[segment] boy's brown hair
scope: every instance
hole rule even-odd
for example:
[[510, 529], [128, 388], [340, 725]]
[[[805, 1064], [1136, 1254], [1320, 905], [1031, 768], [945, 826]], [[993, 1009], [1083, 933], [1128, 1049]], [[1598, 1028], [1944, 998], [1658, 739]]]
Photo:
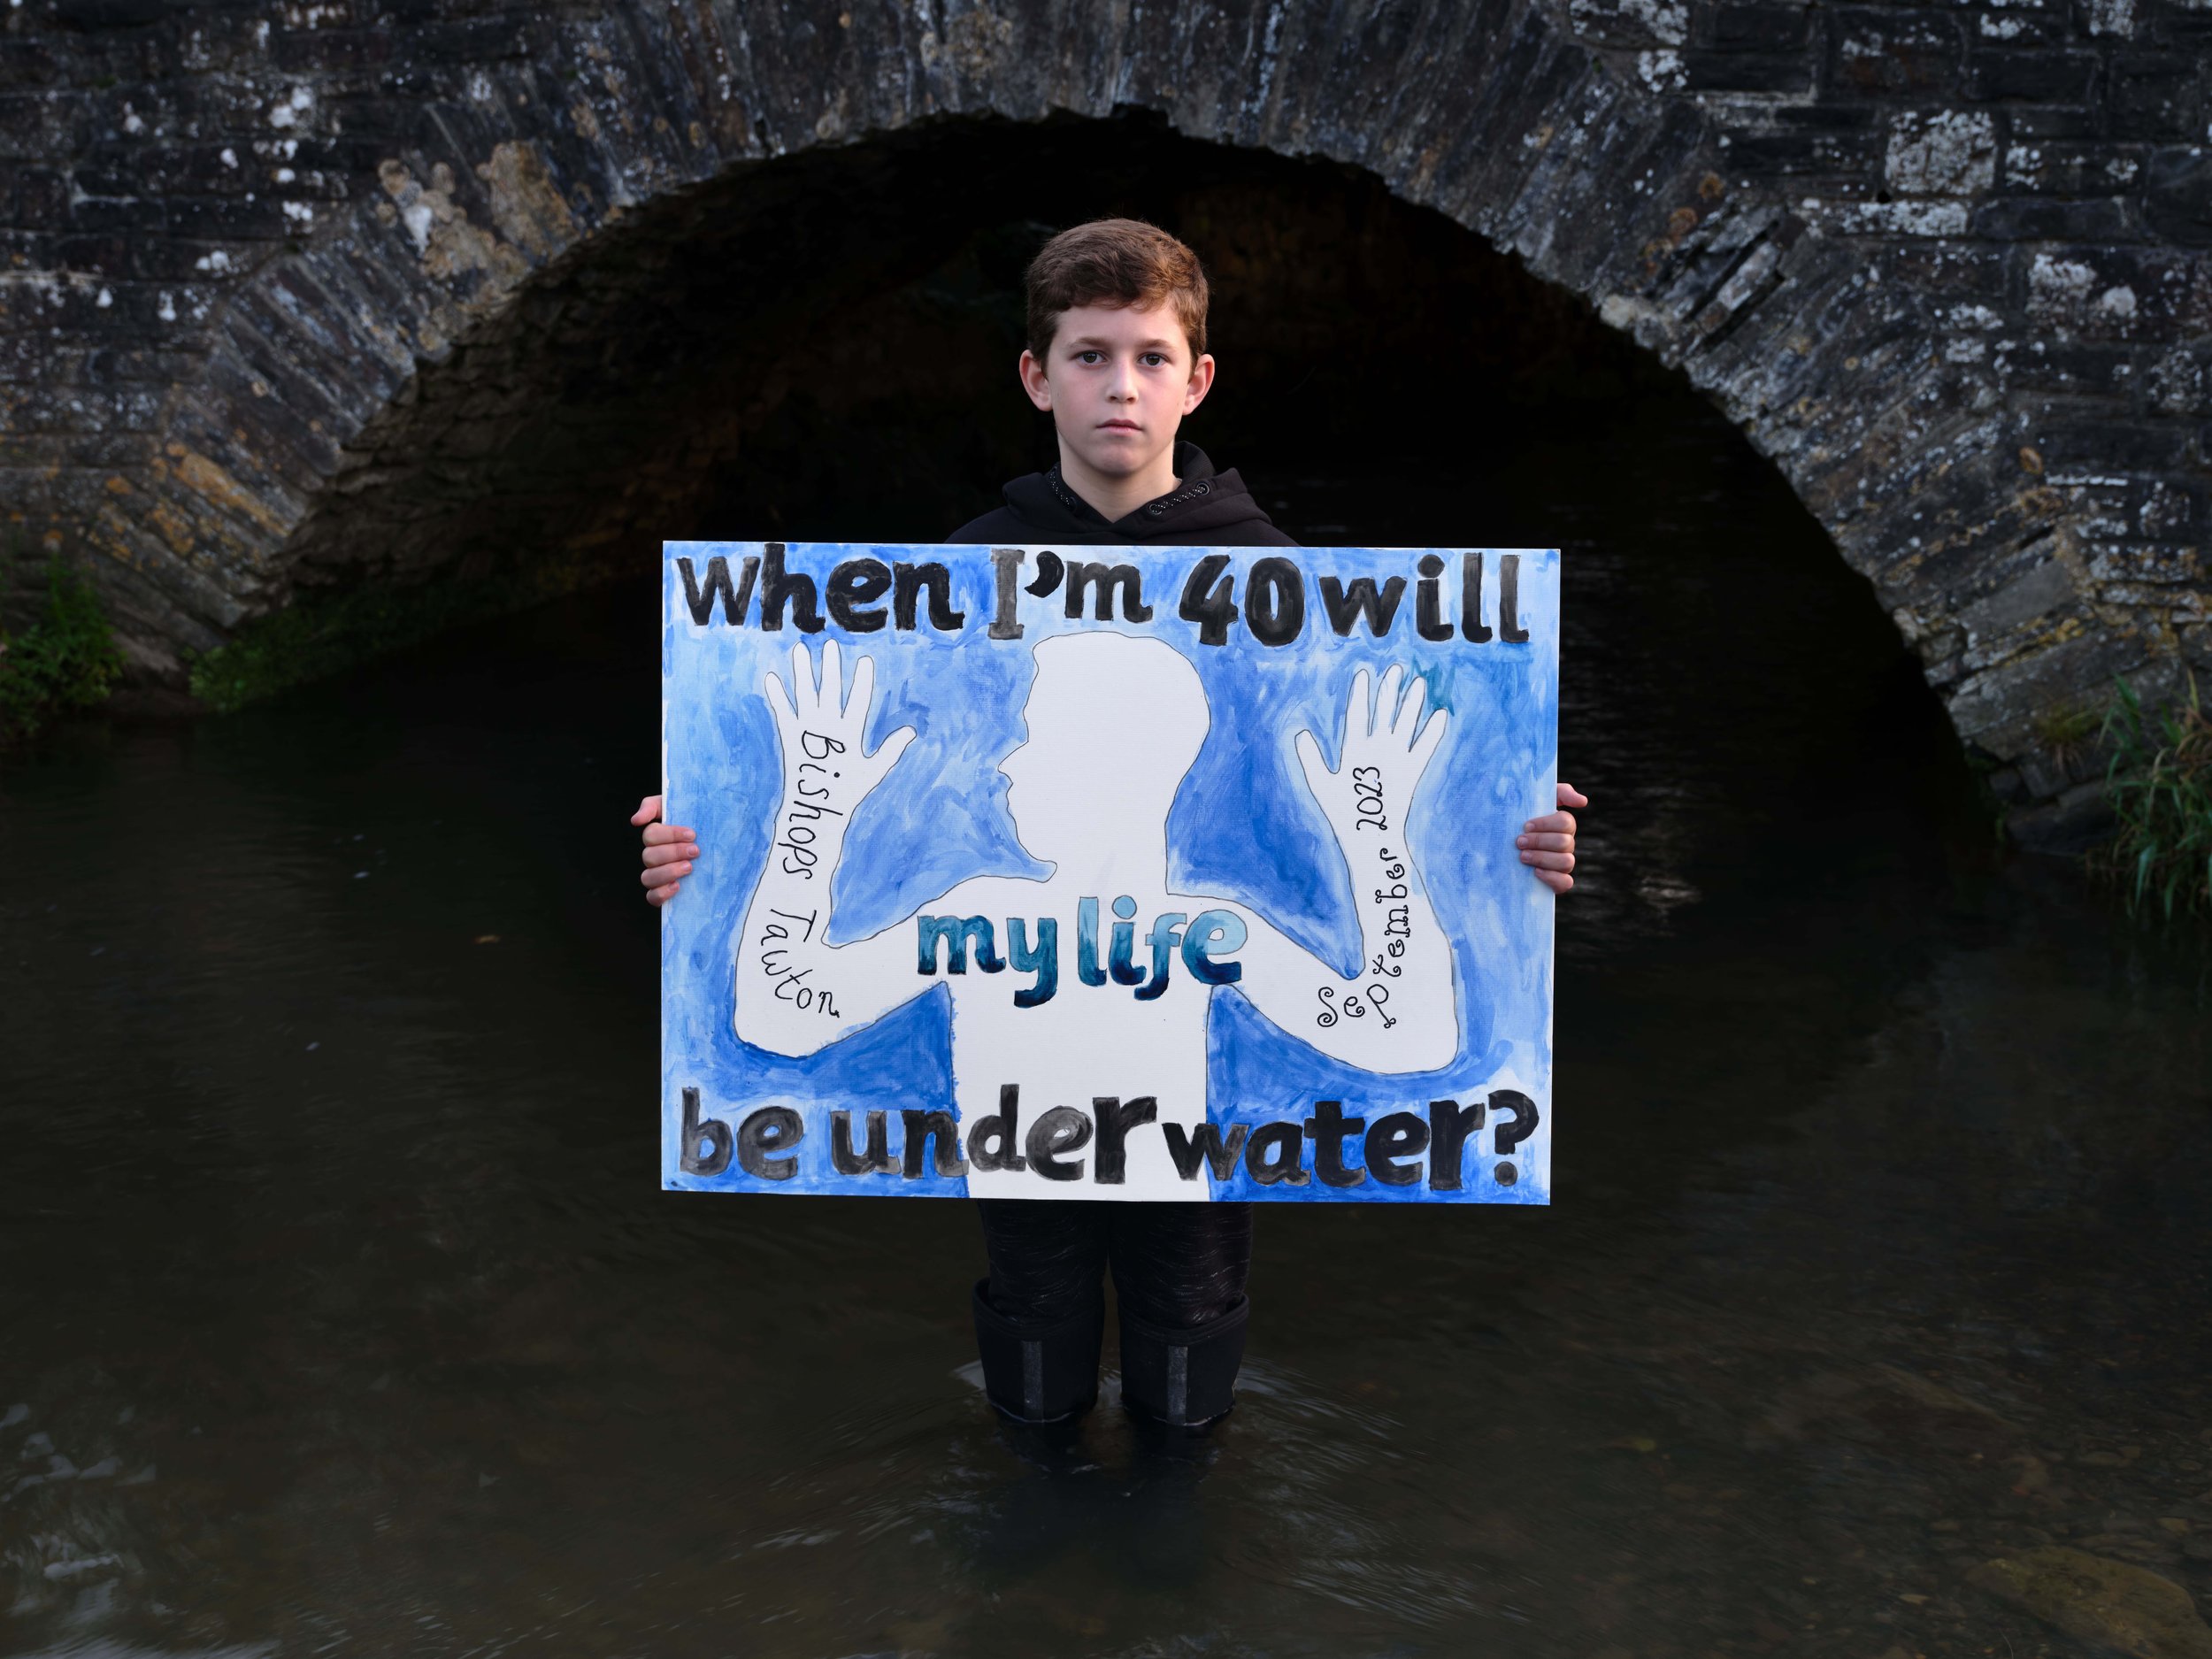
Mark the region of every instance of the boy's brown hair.
[[1073, 308], [1093, 304], [1147, 309], [1170, 302], [1189, 341], [1194, 362], [1205, 353], [1209, 294], [1207, 280], [1195, 253], [1179, 239], [1144, 221], [1118, 218], [1092, 220], [1060, 233], [1047, 242], [1029, 265], [1025, 274], [1028, 348], [1041, 361], [1047, 357], [1062, 314]]

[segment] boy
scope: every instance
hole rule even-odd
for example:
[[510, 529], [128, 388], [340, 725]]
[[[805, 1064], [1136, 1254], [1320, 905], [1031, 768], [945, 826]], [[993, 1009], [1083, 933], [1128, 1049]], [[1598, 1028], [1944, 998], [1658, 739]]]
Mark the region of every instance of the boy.
[[[1176, 433], [1210, 391], [1216, 365], [1205, 349], [1208, 289], [1195, 254], [1168, 234], [1139, 221], [1105, 219], [1053, 237], [1027, 270], [1027, 343], [1018, 365], [1025, 393], [1054, 419], [1059, 457], [1052, 470], [1009, 483], [1003, 505], [959, 528], [949, 541], [1003, 545], [1295, 545], [1270, 521], [1233, 471], [1217, 474], [1206, 456]], [[973, 1288], [973, 1312], [988, 1398], [1005, 1417], [1033, 1425], [1071, 1420], [1094, 1403], [1102, 1332], [1102, 1276], [1110, 1266], [1119, 1300], [1125, 1403], [1139, 1417], [1175, 1430], [1203, 1428], [1229, 1410], [1243, 1347], [1252, 1220], [1248, 1203], [1099, 1202], [978, 1198], [991, 1272]], [[1576, 824], [1568, 810], [1587, 801], [1562, 783], [1555, 812], [1530, 821], [1518, 839], [1522, 861], [1555, 893], [1571, 887]], [[644, 828], [646, 897], [657, 906], [671, 899], [700, 852], [689, 829], [658, 823], [661, 798], [649, 796], [631, 820]]]

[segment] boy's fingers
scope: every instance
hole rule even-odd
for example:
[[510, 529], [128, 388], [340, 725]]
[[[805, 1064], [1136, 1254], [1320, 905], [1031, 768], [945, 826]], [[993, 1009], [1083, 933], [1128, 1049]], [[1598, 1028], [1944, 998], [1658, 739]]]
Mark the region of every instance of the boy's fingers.
[[693, 866], [689, 861], [680, 861], [642, 870], [640, 881], [650, 889], [665, 886], [672, 887], [692, 872]]
[[675, 895], [679, 885], [672, 881], [664, 886], [649, 888], [644, 895], [647, 902], [657, 907], [664, 904]]
[[1584, 809], [1589, 804], [1588, 798], [1574, 789], [1572, 786], [1563, 781], [1556, 785], [1556, 803], [1563, 808]]
[[1572, 888], [1575, 884], [1571, 875], [1539, 870], [1534, 872], [1539, 880], [1555, 894], [1564, 894]]
[[1577, 821], [1571, 813], [1562, 811], [1544, 815], [1528, 821], [1524, 827], [1525, 833], [1563, 833], [1571, 836], [1577, 833]]
[[680, 862], [687, 862], [697, 859], [699, 849], [695, 844], [682, 843], [646, 848], [641, 860], [645, 867], [651, 869]]
[[629, 822], [634, 826], [643, 825], [659, 818], [662, 810], [664, 797], [658, 794], [644, 797], [636, 811], [631, 816]]
[[1563, 873], [1570, 872], [1576, 866], [1576, 856], [1571, 852], [1555, 852], [1538, 850], [1524, 850], [1519, 855], [1521, 862], [1540, 872], [1555, 872]]
[[1524, 833], [1517, 838], [1517, 846], [1525, 850], [1571, 853], [1574, 851], [1576, 838], [1571, 834], [1540, 833]]
[[696, 840], [695, 833], [686, 826], [655, 823], [644, 830], [641, 839], [646, 846], [657, 846], [677, 841], [692, 841]]

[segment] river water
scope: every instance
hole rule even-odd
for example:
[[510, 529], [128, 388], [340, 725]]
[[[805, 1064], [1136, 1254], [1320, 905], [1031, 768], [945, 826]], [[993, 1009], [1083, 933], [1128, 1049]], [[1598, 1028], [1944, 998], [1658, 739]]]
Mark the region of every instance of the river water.
[[595, 592], [234, 716], [166, 727], [79, 724], [0, 771], [0, 1654], [1033, 1655], [2025, 1655], [2083, 1650], [1968, 1581], [1977, 1562], [2052, 1540], [2150, 1567], [2212, 1596], [2212, 1342], [2207, 1330], [2211, 965], [2200, 938], [2131, 924], [2063, 867], [2000, 856], [1963, 757], [1868, 592], [1722, 423], [1681, 410], [1453, 467], [1260, 480], [1286, 520], [1317, 541], [1555, 541], [1565, 545], [1564, 772], [1592, 795], [1582, 885], [1562, 907], [1553, 1209], [1263, 1209], [1243, 1403], [1212, 1440], [1183, 1451], [1143, 1443], [1110, 1408], [1057, 1449], [1002, 1432], [973, 1384], [965, 1294], [981, 1251], [965, 1205], [679, 1198], [657, 1190], [654, 918], [638, 900], [627, 810], [657, 772], [654, 591]]

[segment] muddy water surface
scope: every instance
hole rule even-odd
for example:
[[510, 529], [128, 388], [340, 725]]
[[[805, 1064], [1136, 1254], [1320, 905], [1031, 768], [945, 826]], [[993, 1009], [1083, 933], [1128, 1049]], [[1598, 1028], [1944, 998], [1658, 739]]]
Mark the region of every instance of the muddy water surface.
[[1291, 1207], [1262, 1211], [1244, 1403], [1210, 1443], [1164, 1449], [1103, 1409], [1070, 1447], [1010, 1439], [972, 1386], [965, 1294], [981, 1253], [964, 1205], [679, 1199], [656, 1190], [653, 934], [622, 818], [656, 769], [653, 596], [645, 587], [593, 595], [235, 717], [167, 728], [76, 727], [0, 772], [0, 1654], [986, 1655], [2022, 1655], [2086, 1650], [1969, 1579], [1986, 1558], [2062, 1542], [2212, 1594], [2212, 1354], [2206, 1284], [2212, 1186], [2207, 950], [2127, 923], [2062, 868], [1995, 858], [1965, 764], [1869, 594], [1723, 426], [1673, 417], [1459, 469], [1261, 480], [1311, 541], [1551, 540], [1567, 546], [1566, 772], [1593, 794], [1586, 878], [1562, 918], [1555, 1206], [1545, 1212]]

